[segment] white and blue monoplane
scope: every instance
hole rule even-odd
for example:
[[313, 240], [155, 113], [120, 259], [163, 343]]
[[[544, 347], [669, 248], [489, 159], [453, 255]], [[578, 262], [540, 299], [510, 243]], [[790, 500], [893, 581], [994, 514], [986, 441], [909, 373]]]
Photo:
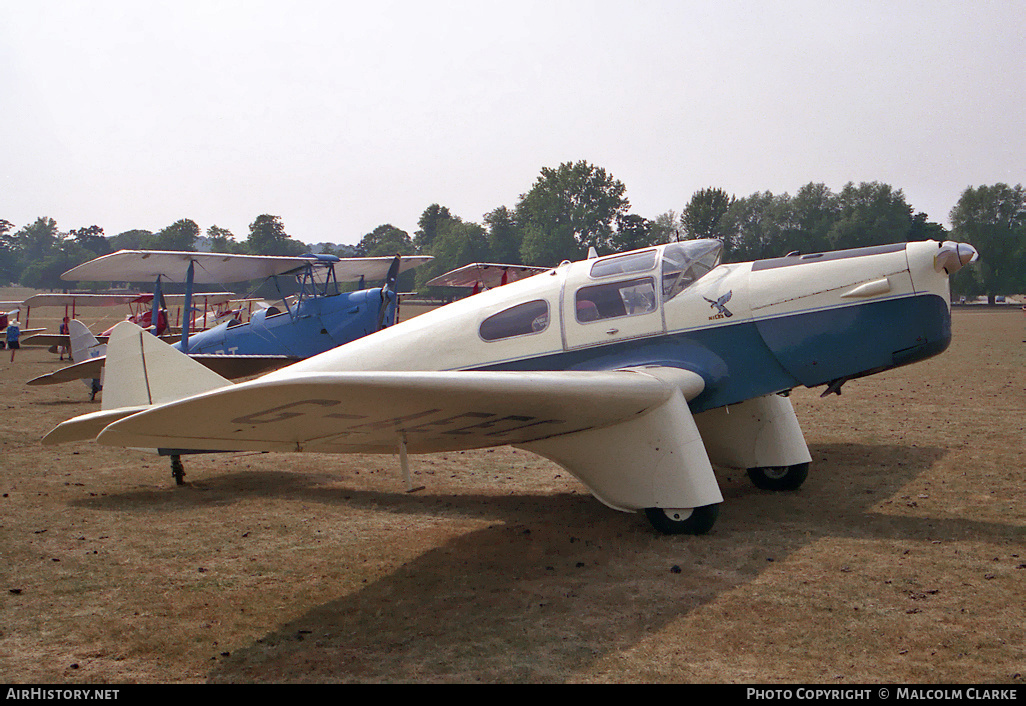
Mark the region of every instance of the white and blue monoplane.
[[[109, 342], [107, 365], [117, 367], [116, 386], [106, 390], [101, 411], [64, 421], [44, 438], [45, 444], [93, 438], [105, 445], [187, 451], [361, 452], [398, 454], [408, 480], [407, 455], [509, 445], [545, 456], [572, 472], [600, 501], [617, 510], [645, 513], [654, 526], [665, 533], [705, 533], [712, 527], [722, 500], [712, 464], [746, 469], [756, 486], [781, 490], [798, 488], [806, 479], [811, 458], [787, 392], [796, 386], [839, 388], [847, 381], [941, 354], [951, 340], [948, 275], [977, 258], [969, 244], [927, 241], [785, 257], [741, 264], [721, 264], [719, 241], [694, 240], [576, 262], [466, 298], [251, 381], [233, 384], [129, 323], [118, 324]], [[721, 313], [707, 302], [726, 302], [729, 293], [731, 317]]]

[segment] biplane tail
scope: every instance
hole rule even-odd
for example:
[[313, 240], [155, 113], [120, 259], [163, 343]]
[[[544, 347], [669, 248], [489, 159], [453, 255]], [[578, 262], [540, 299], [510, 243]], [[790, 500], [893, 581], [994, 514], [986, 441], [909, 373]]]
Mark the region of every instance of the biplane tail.
[[70, 350], [74, 361], [81, 362], [104, 355], [105, 345], [100, 343], [85, 324], [74, 318], [68, 324]]
[[94, 438], [108, 424], [154, 406], [231, 385], [230, 381], [175, 349], [131, 322], [123, 322], [115, 326], [107, 343], [104, 386], [101, 411], [76, 417], [59, 425], [43, 438], [44, 444], [55, 444]]

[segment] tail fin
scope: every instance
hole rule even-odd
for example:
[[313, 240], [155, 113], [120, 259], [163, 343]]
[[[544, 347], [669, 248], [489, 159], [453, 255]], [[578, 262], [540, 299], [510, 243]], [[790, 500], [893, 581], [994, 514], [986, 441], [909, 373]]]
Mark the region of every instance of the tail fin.
[[73, 360], [77, 362], [83, 362], [93, 358], [103, 356], [106, 346], [98, 341], [85, 324], [76, 319], [71, 319], [68, 324], [69, 330], [70, 346]]
[[115, 326], [108, 340], [105, 369], [105, 381], [101, 409], [107, 410], [144, 405], [162, 404], [230, 385], [229, 381], [130, 322], [123, 322]]

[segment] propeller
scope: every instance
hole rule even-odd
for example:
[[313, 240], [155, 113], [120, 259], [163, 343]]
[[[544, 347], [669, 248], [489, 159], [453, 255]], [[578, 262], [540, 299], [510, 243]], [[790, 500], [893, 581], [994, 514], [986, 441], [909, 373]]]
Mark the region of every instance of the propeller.
[[396, 285], [400, 267], [401, 256], [397, 253], [388, 270], [383, 287], [381, 289], [382, 302], [379, 311], [378, 324], [377, 329], [380, 330], [385, 327], [385, 319], [389, 303], [393, 296], [397, 300]]

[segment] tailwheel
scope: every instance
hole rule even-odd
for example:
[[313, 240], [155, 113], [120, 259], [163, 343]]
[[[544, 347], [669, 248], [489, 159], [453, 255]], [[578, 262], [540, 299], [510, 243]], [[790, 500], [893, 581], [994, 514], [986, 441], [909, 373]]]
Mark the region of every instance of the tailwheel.
[[184, 468], [179, 455], [172, 455], [171, 459], [172, 477], [174, 478], [176, 485], [184, 485], [184, 476], [185, 475]]
[[806, 462], [789, 466], [783, 466], [751, 468], [747, 470], [748, 476], [756, 487], [765, 490], [777, 491], [796, 490], [804, 483], [808, 476], [810, 464]]
[[700, 535], [709, 532], [717, 519], [719, 512], [719, 503], [695, 508], [676, 509], [662, 508], [646, 508], [645, 513], [649, 521], [656, 529], [665, 534], [679, 534]]

